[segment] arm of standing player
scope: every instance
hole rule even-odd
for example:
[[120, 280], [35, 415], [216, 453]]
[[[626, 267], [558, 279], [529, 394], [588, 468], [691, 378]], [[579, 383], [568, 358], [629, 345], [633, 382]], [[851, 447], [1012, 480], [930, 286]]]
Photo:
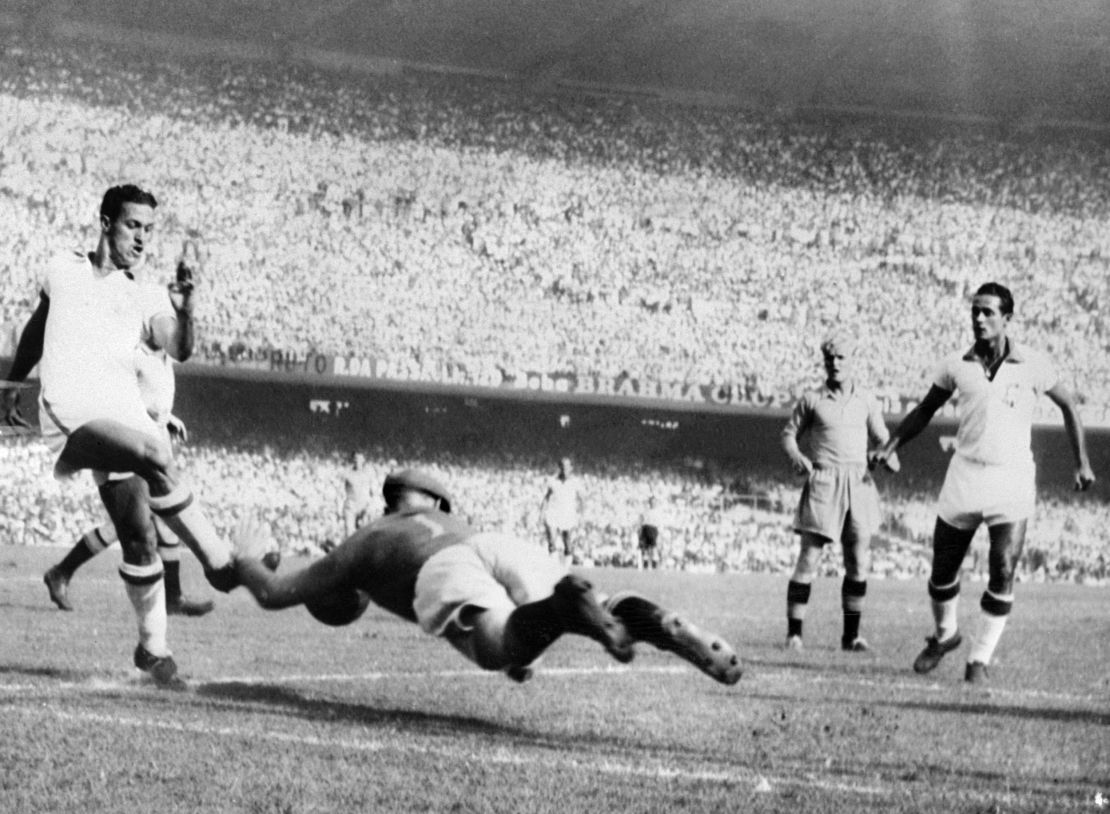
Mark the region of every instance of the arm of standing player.
[[934, 384], [919, 405], [906, 415], [891, 435], [888, 441], [870, 455], [870, 465], [873, 467], [877, 465], [893, 468], [890, 463], [893, 455], [898, 448], [908, 443], [927, 427], [935, 414], [951, 397], [952, 392]]
[[[45, 328], [49, 311], [49, 298], [43, 293], [38, 304], [21, 333], [14, 357], [4, 379], [13, 382], [23, 382], [41, 359], [44, 345]], [[13, 426], [29, 426], [19, 411], [19, 390], [15, 388], [3, 390], [3, 406], [5, 422]]]
[[236, 571], [241, 583], [254, 597], [261, 607], [270, 610], [282, 609], [302, 604], [315, 598], [327, 596], [347, 586], [349, 572], [346, 550], [340, 547], [305, 568], [277, 575], [263, 564], [262, 558], [272, 545], [272, 537], [268, 526], [252, 517], [240, 521], [231, 537]]
[[193, 353], [195, 338], [193, 311], [194, 274], [193, 269], [183, 255], [177, 266], [175, 282], [169, 285], [169, 295], [174, 314], [163, 314], [154, 319], [151, 326], [154, 346], [163, 349], [174, 359], [181, 362], [186, 361]]
[[1063, 416], [1066, 433], [1076, 461], [1076, 469], [1074, 479], [1074, 488], [1079, 491], [1086, 491], [1096, 480], [1089, 461], [1085, 440], [1085, 434], [1081, 419], [1068, 389], [1059, 383], [1045, 393], [1059, 408]]
[[792, 411], [791, 416], [781, 433], [781, 444], [796, 474], [808, 477], [812, 473], [813, 465], [809, 458], [803, 454], [797, 441], [808, 429], [811, 419], [811, 412], [804, 397], [797, 401]]
[[[873, 444], [875, 449], [880, 448], [890, 440], [890, 433], [886, 425], [881, 406], [877, 399], [871, 397], [868, 410], [867, 425], [869, 440], [869, 445]], [[891, 451], [887, 456], [883, 464], [888, 471], [895, 472], [900, 471], [900, 462], [896, 452]]]

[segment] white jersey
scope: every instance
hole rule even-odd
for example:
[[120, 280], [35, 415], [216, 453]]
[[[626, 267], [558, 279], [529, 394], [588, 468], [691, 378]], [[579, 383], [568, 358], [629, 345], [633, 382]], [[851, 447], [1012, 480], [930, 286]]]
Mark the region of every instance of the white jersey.
[[140, 398], [136, 369], [136, 350], [140, 342], [150, 337], [152, 318], [161, 313], [172, 313], [172, 304], [165, 288], [136, 281], [128, 274], [118, 270], [102, 273], [85, 254], [71, 253], [54, 257], [46, 266], [41, 283], [42, 291], [49, 299], [49, 310], [40, 365], [41, 395], [43, 402], [63, 411], [78, 405], [114, 404]]
[[968, 460], [984, 464], [1027, 465], [1032, 464], [1031, 431], [1035, 402], [1040, 395], [1056, 385], [1058, 377], [1051, 360], [1045, 355], [1011, 342], [1009, 352], [992, 381], [972, 349], [963, 354], [952, 354], [939, 364], [934, 374], [934, 384], [945, 390], [958, 393], [958, 410], [959, 420], [955, 451]]
[[571, 476], [564, 480], [557, 477], [551, 479], [548, 483], [548, 497], [544, 515], [545, 522], [558, 529], [573, 529], [577, 523], [579, 486], [577, 478]]
[[172, 414], [175, 397], [175, 378], [173, 368], [173, 359], [163, 350], [152, 349], [145, 343], [140, 343], [135, 353], [135, 365], [141, 397], [149, 415], [160, 425], [166, 423]]

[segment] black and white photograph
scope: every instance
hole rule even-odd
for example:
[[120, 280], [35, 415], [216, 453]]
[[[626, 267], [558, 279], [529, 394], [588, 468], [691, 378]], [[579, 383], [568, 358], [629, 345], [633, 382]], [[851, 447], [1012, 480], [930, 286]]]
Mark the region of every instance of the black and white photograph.
[[1091, 0], [0, 0], [0, 615], [0, 811], [16, 814], [195, 812], [206, 814], [864, 812], [979, 814], [1110, 811], [1110, 2]]

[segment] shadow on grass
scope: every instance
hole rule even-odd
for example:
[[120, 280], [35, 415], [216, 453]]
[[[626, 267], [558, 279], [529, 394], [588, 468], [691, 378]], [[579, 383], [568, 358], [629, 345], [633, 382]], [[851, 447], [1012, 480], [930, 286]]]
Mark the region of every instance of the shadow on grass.
[[462, 732], [485, 735], [518, 736], [526, 733], [517, 728], [469, 716], [445, 715], [415, 710], [380, 709], [371, 706], [311, 697], [285, 686], [232, 682], [200, 683], [195, 689], [196, 695], [203, 698], [240, 702], [260, 703], [284, 707], [310, 720], [340, 721], [370, 725], [402, 725], [425, 734], [445, 733], [456, 734]]
[[48, 601], [40, 602], [22, 602], [14, 601], [10, 600], [0, 601], [0, 609], [9, 609], [15, 611], [49, 614], [64, 614], [59, 609]]
[[[1009, 717], [1028, 720], [1042, 720], [1066, 723], [1084, 723], [1110, 727], [1110, 713], [1085, 709], [1064, 709], [995, 704], [971, 699], [965, 702], [896, 700], [877, 699], [872, 696], [865, 699], [851, 699], [841, 696], [829, 697], [825, 703], [840, 706], [850, 703], [858, 703], [873, 707], [884, 707], [906, 710], [918, 710], [926, 712]], [[749, 697], [767, 701], [781, 702], [785, 705], [797, 703], [798, 697], [784, 694], [752, 692]], [[966, 689], [961, 684], [960, 688], [968, 692], [986, 693], [990, 690]], [[807, 699], [807, 704], [821, 703], [816, 699]]]
[[57, 668], [38, 665], [17, 665], [0, 665], [0, 676], [11, 676], [36, 677], [51, 679], [73, 683], [86, 681], [93, 675], [87, 671], [68, 668]]
[[215, 701], [259, 703], [281, 707], [308, 720], [346, 723], [425, 735], [439, 735], [456, 738], [463, 734], [505, 739], [517, 745], [563, 753], [589, 748], [604, 753], [642, 759], [691, 761], [699, 764], [719, 762], [721, 756], [712, 749], [700, 749], [666, 743], [574, 731], [556, 733], [474, 717], [411, 709], [382, 708], [309, 696], [285, 686], [228, 682], [199, 684], [194, 691], [198, 697]]

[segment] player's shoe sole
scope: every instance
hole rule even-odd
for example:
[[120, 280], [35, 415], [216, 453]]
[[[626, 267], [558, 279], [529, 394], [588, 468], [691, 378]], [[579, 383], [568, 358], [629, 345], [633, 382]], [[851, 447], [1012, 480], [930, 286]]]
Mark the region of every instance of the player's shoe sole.
[[209, 600], [195, 600], [183, 596], [175, 600], [166, 599], [166, 610], [168, 615], [172, 615], [190, 617], [202, 617], [214, 610], [214, 603]]
[[177, 665], [171, 655], [159, 656], [152, 655], [142, 644], [138, 644], [134, 653], [134, 665], [140, 670], [149, 674], [161, 686], [175, 686], [181, 683], [177, 676]]
[[584, 635], [598, 642], [617, 660], [623, 663], [630, 663], [634, 657], [633, 640], [622, 622], [600, 604], [590, 582], [576, 575], [568, 575], [557, 583], [554, 590], [559, 615], [568, 632]]
[[717, 635], [701, 629], [672, 611], [661, 618], [661, 627], [667, 638], [663, 649], [669, 650], [690, 663], [715, 680], [726, 685], [732, 685], [738, 682], [742, 676], [743, 670], [738, 656], [730, 645]]
[[802, 637], [798, 635], [790, 635], [785, 639], [784, 648], [789, 651], [800, 651], [804, 650], [804, 645]]
[[962, 642], [962, 636], [958, 631], [954, 635], [942, 641], [935, 636], [926, 637], [927, 646], [917, 657], [913, 663], [913, 668], [916, 673], [923, 674], [930, 672], [937, 667], [945, 655], [959, 647]]
[[69, 579], [56, 567], [52, 567], [43, 576], [44, 583], [48, 590], [49, 596], [53, 603], [62, 611], [73, 611], [73, 607], [68, 598], [68, 585]]

